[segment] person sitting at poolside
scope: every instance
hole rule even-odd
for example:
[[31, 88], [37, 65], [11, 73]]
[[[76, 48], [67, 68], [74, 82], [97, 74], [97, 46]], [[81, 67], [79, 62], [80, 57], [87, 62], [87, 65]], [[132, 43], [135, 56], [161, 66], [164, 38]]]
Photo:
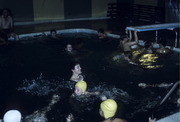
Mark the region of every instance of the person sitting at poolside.
[[[3, 122], [21, 122], [22, 117], [21, 113], [17, 110], [10, 110], [6, 112], [3, 117]], [[0, 121], [1, 121], [1, 120], [0, 119]]]
[[104, 118], [106, 119], [102, 122], [128, 122], [126, 120], [118, 118], [115, 118], [115, 116], [118, 106], [116, 102], [117, 101], [115, 101], [112, 99], [107, 99], [101, 103], [100, 106], [99, 114]]
[[4, 39], [6, 42], [10, 36], [11, 37], [12, 37], [16, 40], [20, 39], [18, 37], [13, 31], [14, 27], [13, 29], [13, 20], [11, 16], [10, 15], [10, 11], [7, 9], [3, 9], [2, 14], [2, 16], [0, 18], [0, 37]]
[[72, 75], [70, 79], [71, 81], [75, 81], [76, 82], [80, 81], [84, 79], [82, 75], [81, 76], [82, 71], [81, 73], [81, 68], [79, 63], [72, 63], [71, 66]]

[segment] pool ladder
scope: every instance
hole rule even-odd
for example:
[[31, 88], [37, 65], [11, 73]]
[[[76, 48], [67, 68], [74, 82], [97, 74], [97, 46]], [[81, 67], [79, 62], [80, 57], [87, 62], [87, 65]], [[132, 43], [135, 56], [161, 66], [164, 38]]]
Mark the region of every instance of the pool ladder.
[[152, 119], [154, 114], [158, 109], [167, 99], [171, 94], [177, 87], [180, 83], [180, 81], [177, 81], [166, 95], [160, 103], [160, 104], [156, 106], [152, 114]]

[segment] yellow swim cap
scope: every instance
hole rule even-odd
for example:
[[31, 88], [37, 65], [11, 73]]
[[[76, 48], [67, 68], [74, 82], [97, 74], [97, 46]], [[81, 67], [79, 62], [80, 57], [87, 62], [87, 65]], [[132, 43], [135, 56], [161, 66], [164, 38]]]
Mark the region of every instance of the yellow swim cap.
[[84, 94], [85, 90], [86, 92], [87, 87], [87, 83], [84, 81], [81, 81], [77, 82], [75, 86], [81, 88]]
[[117, 103], [112, 99], [108, 99], [104, 101], [103, 101], [100, 106], [101, 110], [103, 111], [104, 117], [106, 119], [107, 119], [114, 116], [117, 110]]

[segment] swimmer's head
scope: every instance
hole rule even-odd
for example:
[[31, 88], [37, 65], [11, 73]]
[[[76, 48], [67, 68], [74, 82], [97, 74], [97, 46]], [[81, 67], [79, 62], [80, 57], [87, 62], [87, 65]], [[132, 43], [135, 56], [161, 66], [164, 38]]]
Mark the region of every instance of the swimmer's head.
[[114, 116], [117, 110], [117, 103], [112, 99], [108, 99], [104, 101], [103, 101], [100, 106], [100, 111], [99, 111], [101, 116], [105, 118], [106, 119], [110, 118]]
[[67, 44], [66, 49], [66, 51], [71, 52], [72, 52], [73, 49], [71, 44]]
[[54, 29], [50, 31], [51, 36], [52, 38], [56, 38], [57, 34], [56, 30]]
[[10, 12], [10, 10], [6, 8], [5, 7], [2, 11], [3, 18], [4, 16], [5, 18], [9, 16]]
[[74, 62], [72, 63], [71, 64], [71, 69], [74, 75], [75, 74], [79, 75], [83, 72], [81, 72], [81, 67], [79, 63], [75, 62]]
[[10, 110], [6, 112], [3, 118], [3, 122], [20, 122], [22, 117], [20, 112], [17, 110]]
[[104, 34], [104, 30], [105, 29], [102, 28], [98, 29], [98, 35], [99, 33]]
[[79, 96], [85, 93], [87, 88], [87, 83], [84, 81], [80, 81], [76, 83], [75, 87], [75, 91], [74, 91], [77, 96]]

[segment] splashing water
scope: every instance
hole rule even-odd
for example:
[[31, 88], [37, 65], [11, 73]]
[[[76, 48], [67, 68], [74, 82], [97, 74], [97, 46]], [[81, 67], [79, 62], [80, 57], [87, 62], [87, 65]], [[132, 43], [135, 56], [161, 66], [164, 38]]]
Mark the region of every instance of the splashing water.
[[57, 92], [60, 88], [73, 89], [74, 85], [74, 83], [70, 81], [62, 81], [62, 78], [61, 81], [52, 79], [53, 80], [49, 79], [51, 80], [46, 80], [42, 75], [42, 73], [40, 76], [35, 79], [31, 80], [26, 80], [28, 79], [23, 80], [23, 84], [22, 87], [16, 89], [20, 91], [25, 91], [25, 93], [28, 93], [32, 95], [43, 96], [47, 95], [52, 92]]
[[122, 102], [127, 104], [127, 102], [128, 104], [131, 99], [132, 101], [132, 97], [125, 91], [119, 88], [114, 87], [114, 86], [109, 87], [104, 83], [102, 83], [97, 86], [91, 89], [90, 91], [98, 91], [102, 94], [100, 95], [104, 95], [108, 98], [113, 99], [121, 99]]

